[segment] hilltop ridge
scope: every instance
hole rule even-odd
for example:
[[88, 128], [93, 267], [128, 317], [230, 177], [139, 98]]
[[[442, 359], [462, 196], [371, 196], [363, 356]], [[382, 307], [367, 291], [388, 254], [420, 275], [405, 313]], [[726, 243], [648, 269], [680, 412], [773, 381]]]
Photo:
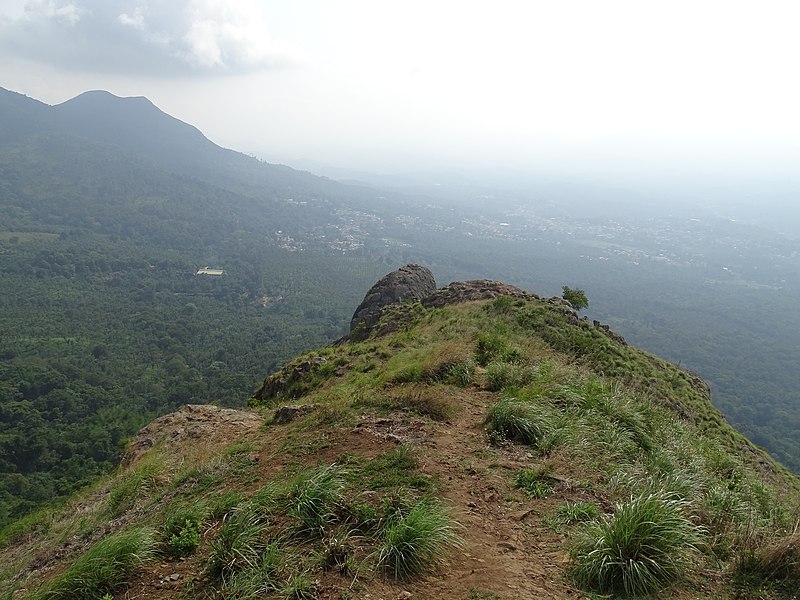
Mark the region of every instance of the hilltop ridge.
[[[600, 593], [618, 597], [651, 593], [660, 598], [790, 598], [798, 582], [798, 481], [728, 425], [709, 401], [708, 389], [696, 376], [621, 342], [602, 327], [579, 317], [563, 299], [544, 299], [523, 290], [504, 296], [504, 283], [457, 282], [415, 301], [388, 302], [369, 333], [355, 325], [354, 337], [299, 357], [265, 380], [245, 411], [191, 405], [154, 422], [133, 439], [118, 471], [70, 500], [63, 509], [39, 513], [3, 531], [1, 598], [195, 598], [452, 599], [571, 598]], [[99, 562], [115, 568], [96, 573]]]

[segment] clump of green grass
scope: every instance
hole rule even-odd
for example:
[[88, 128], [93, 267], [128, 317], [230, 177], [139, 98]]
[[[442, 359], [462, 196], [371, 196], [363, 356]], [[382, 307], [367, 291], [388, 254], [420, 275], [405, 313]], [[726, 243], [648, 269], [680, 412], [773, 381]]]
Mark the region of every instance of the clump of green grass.
[[264, 549], [255, 565], [232, 573], [225, 578], [219, 592], [228, 600], [255, 600], [276, 594], [291, 575], [288, 568], [288, 563], [298, 558], [286, 552], [276, 543], [270, 543]]
[[479, 335], [477, 339], [475, 354], [475, 360], [480, 366], [485, 366], [494, 361], [510, 363], [515, 363], [520, 361], [522, 357], [522, 352], [518, 347], [511, 345], [505, 337], [497, 333]]
[[648, 494], [632, 498], [628, 501], [617, 505], [614, 514], [586, 524], [578, 534], [578, 540], [572, 551], [574, 563], [573, 576], [579, 585], [601, 592], [635, 596], [653, 593], [671, 584], [686, 573], [701, 532], [684, 514], [686, 503], [663, 494]]
[[485, 422], [486, 429], [491, 438], [512, 441], [534, 446], [554, 429], [550, 413], [543, 405], [524, 402], [513, 399], [501, 399], [489, 409]]
[[511, 388], [518, 389], [524, 387], [534, 379], [535, 375], [534, 371], [530, 368], [519, 364], [497, 361], [487, 364], [485, 376], [486, 386], [490, 391], [499, 391], [505, 388]]
[[328, 529], [339, 520], [346, 511], [344, 492], [347, 474], [339, 465], [331, 464], [301, 471], [289, 479], [273, 481], [256, 495], [255, 504], [265, 513], [286, 515], [297, 522], [299, 532], [305, 535], [323, 537]]
[[425, 372], [422, 364], [415, 363], [405, 367], [395, 374], [391, 379], [391, 383], [415, 383], [423, 381], [425, 377]]
[[322, 540], [322, 550], [320, 554], [320, 564], [324, 570], [329, 571], [334, 570], [338, 571], [341, 575], [350, 575], [356, 569], [354, 563], [354, 548], [352, 542], [353, 531], [343, 528]]
[[450, 365], [445, 382], [462, 387], [466, 387], [474, 382], [476, 373], [475, 363], [470, 359]]
[[253, 506], [249, 505], [243, 505], [224, 516], [218, 535], [211, 543], [211, 555], [208, 563], [207, 572], [212, 579], [222, 579], [239, 570], [256, 566], [263, 545], [261, 539], [262, 533], [266, 523], [262, 513]]
[[387, 572], [400, 581], [431, 570], [445, 559], [450, 549], [461, 546], [463, 542], [456, 532], [457, 524], [453, 521], [444, 507], [431, 501], [418, 500], [409, 507], [400, 506], [390, 510], [386, 517], [380, 543], [376, 552], [378, 568]]
[[31, 600], [94, 600], [101, 597], [123, 583], [143, 563], [155, 557], [156, 545], [153, 530], [143, 528], [126, 531], [111, 535], [94, 545], [82, 555], [61, 575], [30, 596]]
[[592, 502], [577, 502], [573, 503], [567, 502], [556, 510], [555, 515], [559, 523], [566, 525], [572, 525], [578, 523], [582, 523], [596, 519], [600, 516], [600, 510], [596, 503]]
[[532, 469], [524, 469], [518, 472], [515, 476], [513, 482], [514, 487], [521, 490], [530, 497], [535, 498], [543, 498], [552, 494], [554, 490], [553, 481], [546, 473], [547, 468], [534, 468]]
[[158, 485], [164, 471], [164, 465], [158, 461], [148, 461], [142, 463], [137, 467], [119, 478], [110, 492], [108, 499], [108, 507], [112, 515], [116, 517], [132, 507], [135, 502], [140, 496], [142, 491], [155, 489]]
[[317, 583], [306, 573], [296, 573], [286, 580], [280, 589], [280, 597], [289, 600], [312, 600], [316, 599], [318, 594]]
[[418, 462], [413, 449], [409, 444], [402, 444], [393, 450], [377, 456], [352, 475], [360, 480], [365, 487], [372, 490], [409, 488], [407, 489], [427, 490], [431, 487], [432, 481], [430, 477], [417, 472]]
[[301, 528], [304, 532], [322, 535], [332, 523], [336, 521], [344, 505], [345, 472], [337, 465], [319, 467], [301, 472], [290, 483], [286, 499], [288, 514], [301, 522]]

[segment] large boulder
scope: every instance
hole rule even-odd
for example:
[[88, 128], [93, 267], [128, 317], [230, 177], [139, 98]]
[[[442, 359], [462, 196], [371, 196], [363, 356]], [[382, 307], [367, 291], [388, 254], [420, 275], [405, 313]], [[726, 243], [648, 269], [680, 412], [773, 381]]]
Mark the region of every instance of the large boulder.
[[436, 291], [436, 283], [432, 272], [424, 266], [413, 264], [408, 264], [386, 275], [370, 288], [361, 304], [357, 308], [351, 320], [350, 332], [359, 327], [366, 331], [371, 330], [379, 320], [382, 309], [386, 306], [403, 302], [413, 302], [420, 301]]

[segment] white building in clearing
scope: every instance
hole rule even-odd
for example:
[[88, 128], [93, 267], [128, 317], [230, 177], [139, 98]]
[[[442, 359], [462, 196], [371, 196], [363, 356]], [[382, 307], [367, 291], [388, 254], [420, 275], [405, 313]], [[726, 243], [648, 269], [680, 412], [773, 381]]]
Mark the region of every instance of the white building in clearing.
[[202, 268], [197, 271], [196, 275], [220, 276], [224, 275], [224, 270], [220, 269], [214, 269], [207, 267]]

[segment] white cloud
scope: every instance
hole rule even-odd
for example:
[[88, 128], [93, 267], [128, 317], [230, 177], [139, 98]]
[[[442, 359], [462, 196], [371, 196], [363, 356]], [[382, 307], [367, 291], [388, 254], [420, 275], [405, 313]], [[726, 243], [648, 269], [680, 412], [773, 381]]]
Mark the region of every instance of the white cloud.
[[73, 2], [66, 2], [55, 0], [29, 0], [24, 7], [26, 18], [32, 20], [41, 18], [52, 19], [59, 23], [71, 26], [76, 24], [80, 21], [81, 17], [86, 11]]
[[137, 7], [133, 12], [133, 14], [121, 13], [117, 18], [118, 22], [122, 24], [133, 28], [142, 31], [145, 29], [145, 18], [141, 7]]
[[232, 2], [221, 0], [44, 0], [28, 0], [22, 15], [6, 16], [0, 21], [0, 49], [6, 56], [26, 59], [74, 70], [154, 75], [233, 74], [296, 63], [296, 51], [273, 41], [259, 3], [247, 0]]

